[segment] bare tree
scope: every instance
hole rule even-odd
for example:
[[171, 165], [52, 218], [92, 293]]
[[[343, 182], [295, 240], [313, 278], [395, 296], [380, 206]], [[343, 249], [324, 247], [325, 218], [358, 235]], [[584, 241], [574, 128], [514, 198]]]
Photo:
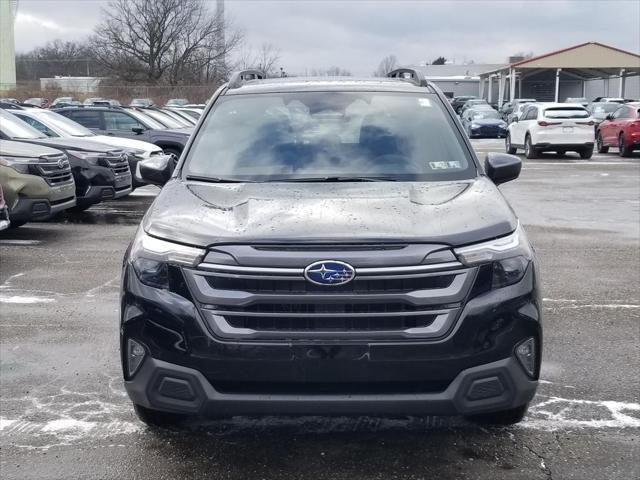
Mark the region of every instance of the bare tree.
[[[130, 81], [143, 80], [150, 83], [168, 83], [172, 85], [186, 81], [192, 81], [210, 71], [207, 67], [214, 64], [237, 46], [241, 38], [239, 32], [225, 32], [226, 25], [223, 19], [209, 11], [205, 0], [112, 0], [103, 11], [104, 20], [95, 30], [95, 34], [91, 39], [91, 47], [99, 61], [118, 77]], [[225, 38], [225, 42], [220, 46], [219, 38]]]
[[103, 70], [96, 60], [92, 52], [84, 42], [64, 41], [57, 39], [47, 43], [42, 47], [37, 47], [27, 53], [16, 55], [16, 62], [17, 76], [19, 80], [37, 80], [43, 77], [52, 77], [56, 75], [73, 76], [93, 76], [103, 74]]
[[352, 74], [350, 71], [336, 66], [333, 66], [327, 69], [314, 69], [316, 68], [310, 70], [310, 75], [313, 76], [351, 76]]
[[376, 77], [384, 77], [390, 72], [396, 68], [398, 64], [396, 56], [392, 54], [387, 56], [382, 59], [378, 67], [373, 74]]
[[269, 77], [273, 77], [281, 75], [277, 64], [280, 60], [280, 49], [269, 43], [264, 43], [256, 50], [250, 49], [242, 52], [238, 62], [237, 67], [241, 69], [255, 68], [263, 72]]

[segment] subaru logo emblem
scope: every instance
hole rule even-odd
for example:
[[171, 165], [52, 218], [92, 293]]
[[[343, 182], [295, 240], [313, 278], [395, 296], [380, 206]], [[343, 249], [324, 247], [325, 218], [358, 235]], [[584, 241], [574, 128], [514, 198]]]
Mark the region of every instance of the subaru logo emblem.
[[304, 273], [305, 279], [314, 284], [321, 285], [343, 285], [348, 283], [355, 278], [355, 269], [350, 265], [341, 261], [329, 260], [325, 260], [312, 263], [304, 269]]

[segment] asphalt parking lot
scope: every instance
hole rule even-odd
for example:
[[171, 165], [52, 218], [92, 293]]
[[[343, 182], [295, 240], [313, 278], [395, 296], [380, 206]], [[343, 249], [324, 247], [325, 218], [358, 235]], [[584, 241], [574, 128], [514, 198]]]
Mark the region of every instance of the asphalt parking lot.
[[[148, 186], [125, 198], [103, 204], [55, 223], [35, 223], [0, 234], [0, 383], [0, 473], [3, 479], [165, 479], [188, 478], [247, 479], [625, 479], [640, 478], [640, 192], [640, 154], [628, 160], [614, 155], [596, 155], [588, 162], [572, 154], [526, 161], [520, 179], [501, 188], [521, 218], [538, 253], [542, 267], [545, 319], [545, 339], [542, 383], [527, 419], [516, 427], [484, 429], [457, 418], [245, 418], [194, 424], [181, 431], [150, 430], [137, 421], [122, 387], [118, 351], [118, 288], [121, 260], [128, 243], [156, 190]], [[502, 140], [472, 140], [479, 154], [503, 150]]]

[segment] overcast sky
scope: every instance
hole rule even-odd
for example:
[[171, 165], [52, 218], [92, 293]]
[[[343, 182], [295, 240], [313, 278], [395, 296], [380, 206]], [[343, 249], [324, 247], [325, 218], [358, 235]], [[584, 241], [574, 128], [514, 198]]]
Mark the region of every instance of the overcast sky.
[[[640, 0], [496, 0], [492, 1], [470, 0], [439, 1], [363, 0], [352, 1], [312, 0], [271, 1], [267, 0], [227, 0], [225, 4], [226, 15], [233, 25], [244, 32], [247, 45], [256, 47], [263, 43], [271, 43], [281, 50], [281, 65], [290, 73], [304, 73], [306, 69], [340, 66], [356, 74], [370, 75], [384, 55], [395, 54], [401, 63], [408, 64], [431, 61], [441, 55], [460, 64], [473, 59], [476, 63], [501, 63], [511, 54], [524, 51], [539, 54], [587, 41], [596, 41], [634, 52], [640, 52]], [[109, 2], [100, 0], [19, 0], [18, 16], [16, 20], [16, 50], [22, 53], [53, 39], [81, 39], [90, 34], [94, 25], [100, 21], [101, 11]], [[215, 9], [215, 1], [210, 1], [211, 9]]]

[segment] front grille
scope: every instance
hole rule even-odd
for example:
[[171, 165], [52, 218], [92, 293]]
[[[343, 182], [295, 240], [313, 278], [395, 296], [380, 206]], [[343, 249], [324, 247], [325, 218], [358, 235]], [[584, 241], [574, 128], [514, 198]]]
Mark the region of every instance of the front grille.
[[[476, 269], [461, 265], [445, 245], [427, 245], [380, 244], [365, 245], [217, 246], [198, 267], [182, 269], [191, 296], [195, 301], [212, 333], [219, 337], [261, 341], [292, 341], [319, 338], [326, 339], [359, 338], [374, 339], [406, 338], [440, 338], [451, 330], [476, 275]], [[355, 267], [355, 279], [344, 285], [315, 285], [304, 278], [304, 267], [327, 258], [343, 261]]]
[[113, 173], [117, 176], [130, 174], [129, 164], [126, 155], [119, 153], [110, 153], [100, 159], [100, 163], [105, 166], [111, 169]]
[[54, 155], [47, 155], [39, 157], [38, 161], [30, 164], [30, 173], [42, 177], [49, 185], [54, 186], [64, 185], [73, 182], [70, 165], [66, 155], [62, 154], [56, 154]]
[[[356, 279], [345, 285], [331, 286], [332, 291], [338, 293], [374, 293], [397, 292], [408, 292], [416, 290], [448, 287], [454, 279], [454, 275], [442, 275], [438, 276], [400, 279]], [[211, 287], [222, 290], [234, 290], [255, 293], [297, 293], [320, 292], [326, 293], [328, 287], [312, 284], [303, 279], [297, 280], [282, 280], [274, 279], [266, 280], [254, 279], [232, 278], [221, 276], [208, 276], [207, 280]]]
[[379, 382], [312, 382], [308, 381], [300, 382], [283, 382], [271, 381], [267, 382], [251, 381], [221, 381], [213, 376], [210, 380], [214, 388], [221, 393], [258, 394], [265, 394], [272, 395], [276, 394], [303, 395], [328, 395], [333, 394], [348, 395], [381, 394], [413, 394], [436, 393], [444, 391], [449, 385], [450, 381], [401, 381], [393, 382], [389, 381]]

